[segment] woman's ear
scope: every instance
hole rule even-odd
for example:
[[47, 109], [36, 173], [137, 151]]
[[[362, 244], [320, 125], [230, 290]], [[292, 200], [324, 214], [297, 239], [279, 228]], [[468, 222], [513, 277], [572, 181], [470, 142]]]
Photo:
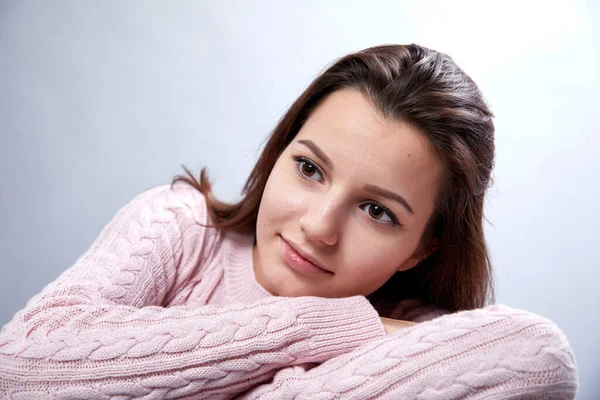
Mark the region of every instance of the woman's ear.
[[408, 270], [414, 267], [437, 251], [440, 247], [440, 243], [438, 239], [433, 239], [431, 245], [428, 250], [422, 251], [418, 250], [401, 265], [398, 269], [399, 272], [403, 272]]

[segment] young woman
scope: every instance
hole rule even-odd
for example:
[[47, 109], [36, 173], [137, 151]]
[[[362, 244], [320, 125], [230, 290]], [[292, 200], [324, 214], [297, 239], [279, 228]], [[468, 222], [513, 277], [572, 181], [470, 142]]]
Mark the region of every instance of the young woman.
[[491, 269], [482, 226], [484, 200], [494, 162], [493, 117], [474, 82], [447, 55], [415, 45], [373, 47], [342, 58], [319, 76], [293, 104], [276, 127], [245, 185], [243, 200], [231, 206], [214, 198], [204, 171], [199, 182], [190, 175], [176, 177], [173, 184], [145, 191], [117, 213], [92, 246], [75, 264], [28, 303], [0, 333], [0, 395], [4, 398], [92, 399], [351, 398], [573, 398], [578, 384], [573, 353], [564, 334], [548, 319], [500, 305], [485, 306], [492, 299]]

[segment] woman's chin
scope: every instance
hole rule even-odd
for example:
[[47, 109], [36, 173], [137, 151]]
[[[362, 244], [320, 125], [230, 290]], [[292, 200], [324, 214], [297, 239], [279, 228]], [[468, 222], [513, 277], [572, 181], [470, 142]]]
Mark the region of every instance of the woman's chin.
[[310, 287], [300, 282], [293, 282], [289, 280], [285, 282], [280, 283], [277, 287], [277, 296], [284, 297], [290, 297], [313, 296], [317, 296], [322, 297], [314, 287]]

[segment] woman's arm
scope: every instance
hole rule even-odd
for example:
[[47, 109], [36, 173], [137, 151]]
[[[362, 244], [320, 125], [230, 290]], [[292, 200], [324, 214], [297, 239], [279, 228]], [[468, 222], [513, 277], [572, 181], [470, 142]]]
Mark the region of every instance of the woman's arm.
[[226, 398], [249, 389], [271, 377], [277, 368], [308, 362], [320, 362], [352, 350], [368, 341], [385, 335], [377, 314], [364, 297], [341, 299], [299, 298], [269, 298], [253, 304], [239, 304], [225, 307], [209, 306], [195, 307], [184, 305], [165, 308], [191, 279], [214, 281], [214, 263], [206, 262], [215, 246], [218, 232], [199, 225], [207, 222], [204, 198], [188, 186], [175, 186], [173, 191], [166, 186], [143, 193], [121, 210], [106, 227], [92, 246], [75, 264], [30, 301], [0, 332], [0, 398], [39, 398], [102, 399], [114, 396], [122, 398], [171, 398], [196, 395], [202, 398]]
[[286, 368], [277, 373], [272, 383], [259, 387], [245, 395], [244, 399], [437, 399], [574, 399], [577, 387], [577, 377], [573, 352], [563, 332], [552, 322], [534, 314], [499, 305], [487, 308], [451, 314], [398, 331], [392, 335], [369, 343], [350, 353], [339, 356], [307, 371], [303, 366]]

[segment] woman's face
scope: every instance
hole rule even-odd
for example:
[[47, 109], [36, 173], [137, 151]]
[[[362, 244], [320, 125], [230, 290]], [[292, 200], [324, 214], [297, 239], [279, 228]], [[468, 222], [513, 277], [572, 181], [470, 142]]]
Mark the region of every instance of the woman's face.
[[295, 138], [278, 159], [268, 179], [260, 205], [257, 223], [257, 244], [254, 250], [254, 269], [257, 280], [268, 291], [277, 296], [302, 296], [345, 297], [355, 295], [369, 295], [380, 287], [397, 271], [410, 269], [428, 254], [419, 248], [420, 239], [433, 210], [442, 171], [441, 163], [433, 154], [425, 137], [409, 125], [385, 119], [360, 92], [348, 88], [331, 94], [311, 115]]

